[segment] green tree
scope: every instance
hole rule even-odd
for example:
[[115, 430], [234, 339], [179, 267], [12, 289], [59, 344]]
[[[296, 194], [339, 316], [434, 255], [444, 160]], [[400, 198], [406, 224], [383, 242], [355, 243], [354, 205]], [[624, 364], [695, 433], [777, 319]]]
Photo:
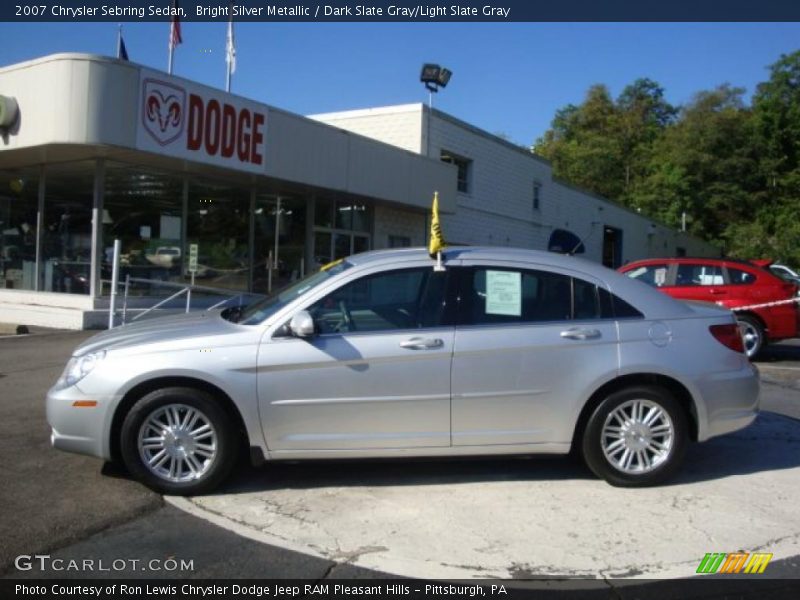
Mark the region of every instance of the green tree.
[[[766, 246], [762, 249], [761, 254], [800, 265], [800, 50], [788, 55], [784, 55], [770, 67], [770, 79], [758, 86], [753, 99], [753, 119], [756, 145], [759, 155], [759, 168], [760, 186], [755, 196], [760, 237], [759, 243]], [[747, 246], [744, 240], [732, 238], [731, 245], [746, 251]], [[746, 228], [740, 227], [736, 231], [746, 232]]]
[[713, 90], [699, 92], [680, 112], [677, 122], [667, 128], [654, 144], [649, 174], [642, 183], [636, 199], [644, 211], [672, 226], [679, 226], [683, 212], [690, 216], [690, 232], [718, 243], [729, 241], [726, 233], [730, 224], [750, 218], [754, 209], [753, 200], [757, 184], [758, 164], [754, 147], [750, 113], [743, 103], [744, 89], [724, 84]]
[[625, 88], [615, 102], [604, 85], [594, 85], [588, 90], [585, 100], [580, 106], [570, 105], [558, 111], [549, 130], [534, 144], [534, 151], [552, 162], [555, 175], [602, 195], [632, 206], [636, 189], [646, 175], [654, 143], [664, 129], [674, 120], [677, 110], [664, 100], [664, 90], [658, 83], [646, 78], [641, 78]]

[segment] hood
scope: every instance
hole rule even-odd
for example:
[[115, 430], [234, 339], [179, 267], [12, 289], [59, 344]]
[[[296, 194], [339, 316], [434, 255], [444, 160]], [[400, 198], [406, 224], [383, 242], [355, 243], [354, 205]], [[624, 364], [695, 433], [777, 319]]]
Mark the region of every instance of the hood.
[[151, 319], [122, 326], [102, 332], [88, 339], [76, 348], [72, 355], [80, 355], [104, 349], [108, 350], [124, 348], [153, 343], [174, 341], [182, 339], [203, 338], [228, 334], [240, 333], [243, 328], [222, 318], [220, 309]]

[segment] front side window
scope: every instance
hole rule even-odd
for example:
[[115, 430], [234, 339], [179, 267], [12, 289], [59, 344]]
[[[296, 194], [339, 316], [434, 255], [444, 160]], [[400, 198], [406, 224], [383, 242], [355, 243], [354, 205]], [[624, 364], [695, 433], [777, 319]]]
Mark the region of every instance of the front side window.
[[332, 277], [352, 267], [350, 263], [340, 260], [325, 266], [320, 270], [297, 282], [275, 295], [269, 296], [262, 300], [246, 307], [235, 320], [245, 325], [257, 325], [297, 298], [306, 294]]
[[624, 274], [632, 279], [636, 279], [654, 287], [661, 287], [667, 284], [668, 264], [653, 264], [638, 267], [625, 272]]
[[720, 266], [713, 265], [691, 264], [680, 264], [677, 269], [676, 280], [676, 285], [681, 286], [700, 286], [723, 285], [724, 282]]
[[415, 329], [444, 325], [445, 291], [448, 271], [436, 273], [430, 266], [425, 268], [398, 270], [366, 276], [341, 287], [308, 308], [320, 334], [356, 332], [367, 332]]

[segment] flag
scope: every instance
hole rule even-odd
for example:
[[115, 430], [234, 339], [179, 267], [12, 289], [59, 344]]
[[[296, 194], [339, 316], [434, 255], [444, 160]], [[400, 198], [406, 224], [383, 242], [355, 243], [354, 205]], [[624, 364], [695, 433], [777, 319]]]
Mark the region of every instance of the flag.
[[127, 51], [122, 34], [122, 30], [121, 26], [119, 27], [118, 36], [117, 59], [128, 61], [129, 59]]
[[440, 251], [446, 247], [446, 242], [443, 236], [440, 223], [438, 201], [438, 192], [435, 192], [434, 195], [432, 207], [431, 227], [428, 251], [431, 258], [435, 258]]
[[173, 5], [173, 15], [171, 20], [169, 44], [170, 50], [173, 50], [177, 45], [182, 43], [182, 39], [181, 32], [178, 7], [178, 0], [174, 0]]
[[229, 7], [229, 18], [226, 43], [226, 62], [228, 65], [228, 70], [229, 74], [235, 73], [236, 67], [236, 52], [233, 28], [233, 12], [232, 7]]

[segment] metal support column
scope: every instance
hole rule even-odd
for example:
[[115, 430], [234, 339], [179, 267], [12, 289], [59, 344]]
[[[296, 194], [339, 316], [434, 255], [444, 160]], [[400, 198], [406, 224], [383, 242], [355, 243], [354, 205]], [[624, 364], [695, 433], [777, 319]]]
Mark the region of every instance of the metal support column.
[[43, 287], [43, 251], [45, 220], [46, 175], [46, 170], [43, 164], [39, 170], [38, 199], [36, 233], [35, 274], [35, 280], [34, 287], [35, 291], [42, 291]]
[[103, 158], [96, 161], [94, 182], [92, 216], [91, 249], [90, 295], [94, 300], [102, 296], [101, 266], [103, 255], [103, 212], [105, 181], [105, 162]]

